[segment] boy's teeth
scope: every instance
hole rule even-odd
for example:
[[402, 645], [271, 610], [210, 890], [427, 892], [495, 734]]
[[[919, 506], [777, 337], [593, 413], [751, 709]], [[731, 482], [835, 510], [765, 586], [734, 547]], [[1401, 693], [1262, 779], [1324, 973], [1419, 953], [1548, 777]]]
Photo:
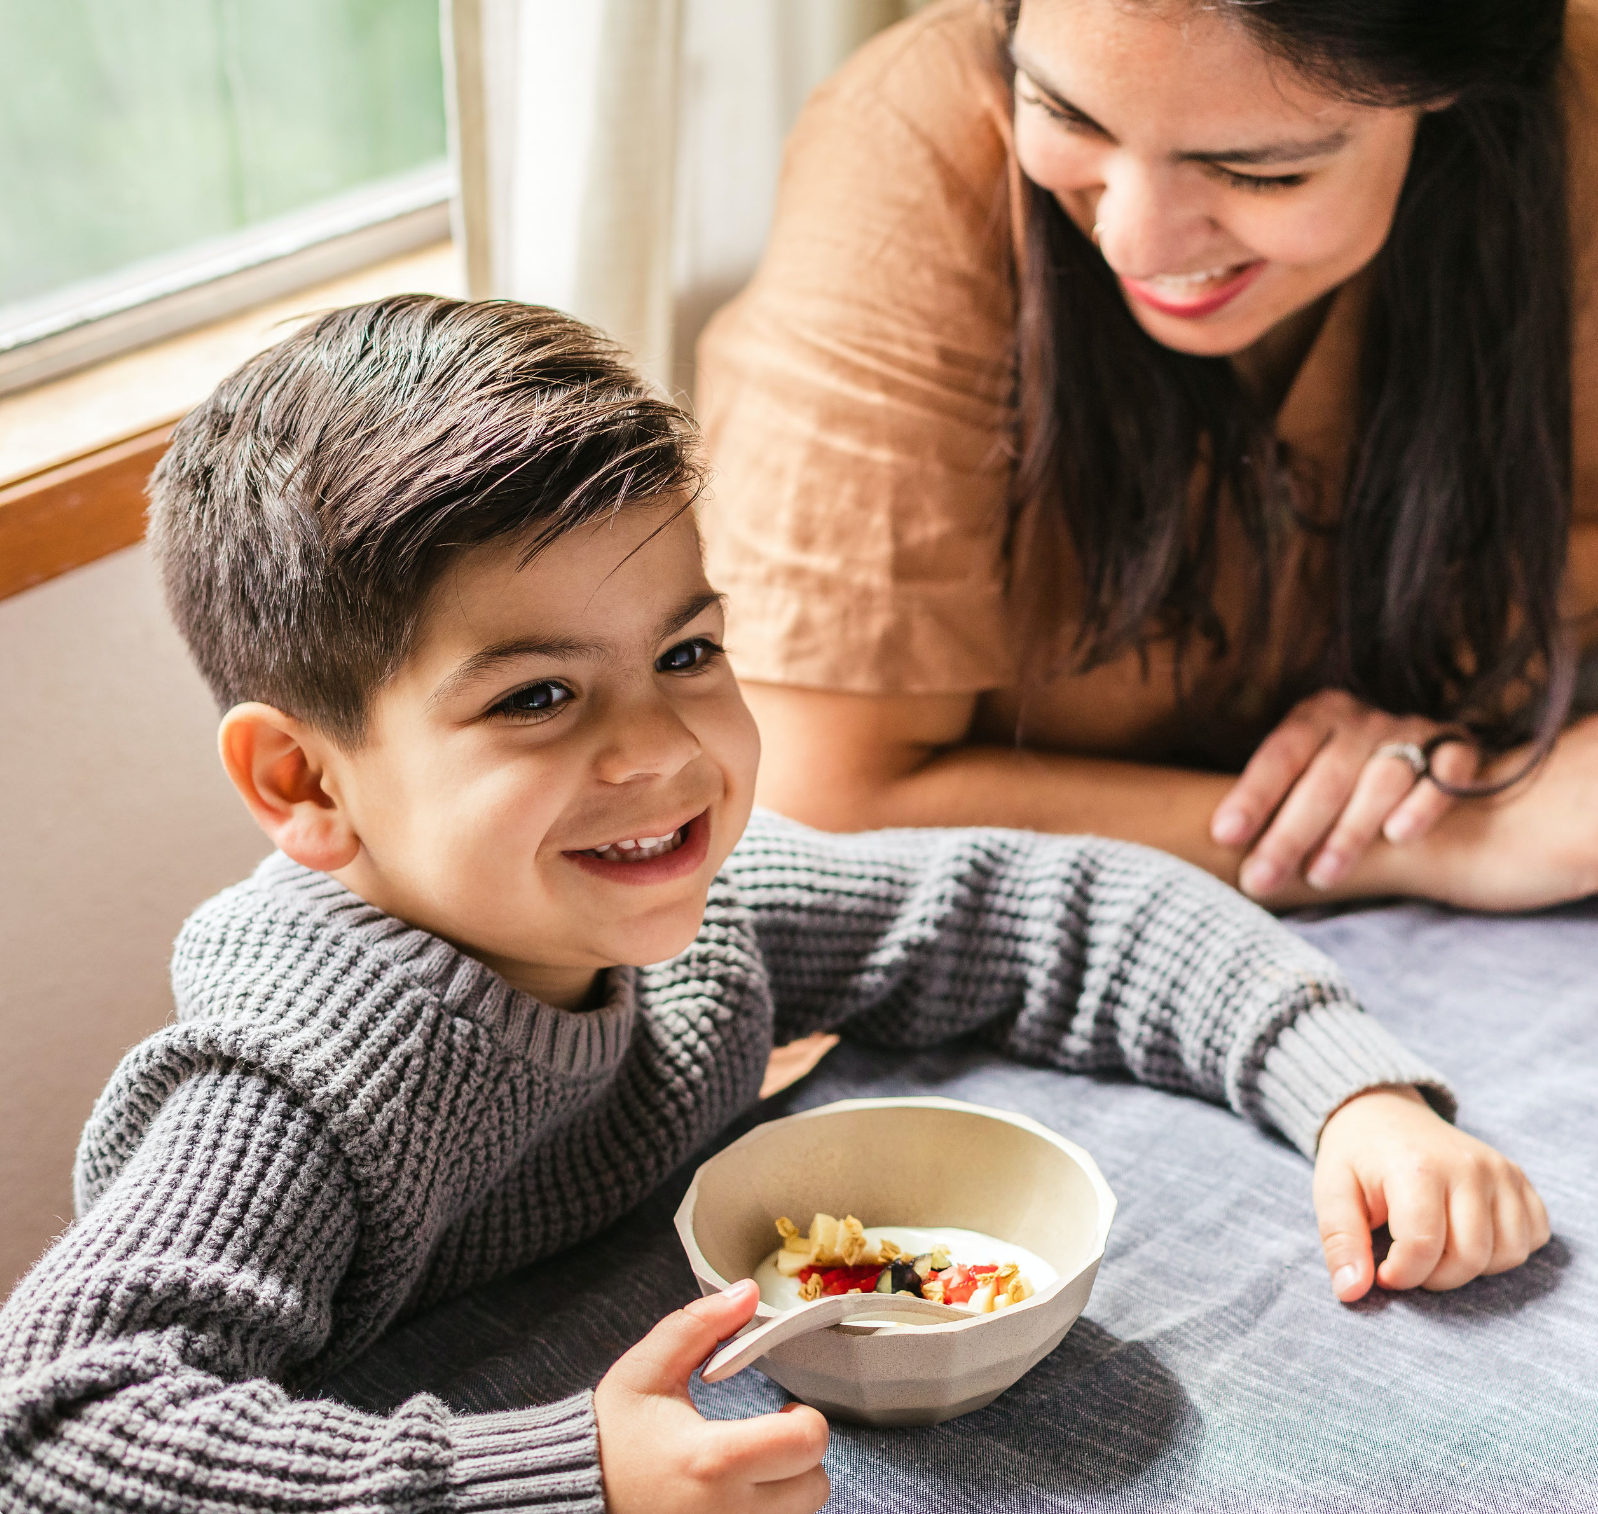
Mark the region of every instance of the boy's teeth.
[[652, 859], [676, 850], [682, 843], [684, 832], [680, 829], [661, 836], [626, 839], [592, 849], [592, 854], [604, 860], [634, 862]]

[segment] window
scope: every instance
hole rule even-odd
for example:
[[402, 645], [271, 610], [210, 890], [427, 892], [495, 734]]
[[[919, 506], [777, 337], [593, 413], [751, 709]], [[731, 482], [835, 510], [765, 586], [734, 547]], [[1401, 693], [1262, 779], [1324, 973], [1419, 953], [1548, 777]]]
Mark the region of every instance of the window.
[[0, 177], [6, 209], [0, 219], [0, 391], [33, 383], [89, 361], [446, 235], [449, 192], [437, 0], [0, 0]]

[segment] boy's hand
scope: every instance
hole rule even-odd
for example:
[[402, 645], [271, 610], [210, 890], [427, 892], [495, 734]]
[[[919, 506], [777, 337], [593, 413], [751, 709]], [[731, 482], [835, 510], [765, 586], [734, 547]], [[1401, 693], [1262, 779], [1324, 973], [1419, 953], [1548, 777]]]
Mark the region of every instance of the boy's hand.
[[1355, 1097], [1336, 1111], [1323, 1128], [1314, 1173], [1314, 1202], [1333, 1288], [1338, 1298], [1347, 1303], [1365, 1296], [1373, 1282], [1372, 1228], [1386, 1223], [1393, 1239], [1390, 1252], [1373, 1279], [1387, 1289], [1452, 1290], [1477, 1276], [1511, 1270], [1550, 1238], [1548, 1215], [1541, 1199], [1520, 1169], [1489, 1146], [1459, 1131], [1436, 1114], [1414, 1087], [1376, 1089]]
[[780, 1412], [745, 1420], [707, 1421], [693, 1408], [687, 1380], [722, 1340], [736, 1333], [753, 1315], [758, 1299], [758, 1286], [748, 1279], [717, 1295], [699, 1299], [662, 1320], [644, 1339], [622, 1356], [600, 1382], [594, 1396], [602, 1470], [609, 1514], [815, 1514], [829, 1498], [830, 1482], [820, 1463], [828, 1442], [828, 1423], [815, 1409], [792, 1403]]

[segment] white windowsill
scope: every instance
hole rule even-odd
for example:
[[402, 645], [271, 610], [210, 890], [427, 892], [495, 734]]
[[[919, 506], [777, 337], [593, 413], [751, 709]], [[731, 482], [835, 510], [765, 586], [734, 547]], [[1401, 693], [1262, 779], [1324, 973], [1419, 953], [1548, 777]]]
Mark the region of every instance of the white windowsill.
[[314, 285], [227, 318], [25, 390], [0, 397], [0, 488], [175, 420], [205, 397], [220, 379], [252, 355], [285, 336], [298, 321], [319, 311], [404, 291], [461, 296], [464, 292], [464, 276], [453, 243], [444, 241]]
[[449, 204], [454, 179], [445, 163], [436, 163], [370, 184], [242, 230], [0, 309], [0, 394], [21, 390], [316, 284], [435, 243], [449, 235]]

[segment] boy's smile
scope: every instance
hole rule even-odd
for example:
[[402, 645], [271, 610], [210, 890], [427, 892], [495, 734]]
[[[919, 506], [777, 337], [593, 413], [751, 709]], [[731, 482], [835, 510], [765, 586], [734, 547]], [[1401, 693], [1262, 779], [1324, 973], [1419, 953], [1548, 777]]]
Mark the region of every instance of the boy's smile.
[[356, 750], [325, 748], [322, 787], [359, 842], [350, 861], [329, 870], [357, 894], [387, 912], [450, 940], [525, 990], [567, 1008], [583, 1003], [603, 967], [661, 961], [687, 948], [699, 929], [709, 884], [743, 831], [751, 805], [759, 739], [721, 648], [723, 606], [704, 578], [694, 517], [674, 504], [632, 507], [559, 538], [524, 567], [517, 541], [466, 550], [438, 582], [409, 659], [373, 699], [368, 737]]
[[653, 884], [691, 875], [700, 867], [708, 850], [710, 829], [708, 810], [658, 837], [627, 838], [604, 846], [568, 852], [568, 856], [580, 866], [610, 882], [625, 884]]

